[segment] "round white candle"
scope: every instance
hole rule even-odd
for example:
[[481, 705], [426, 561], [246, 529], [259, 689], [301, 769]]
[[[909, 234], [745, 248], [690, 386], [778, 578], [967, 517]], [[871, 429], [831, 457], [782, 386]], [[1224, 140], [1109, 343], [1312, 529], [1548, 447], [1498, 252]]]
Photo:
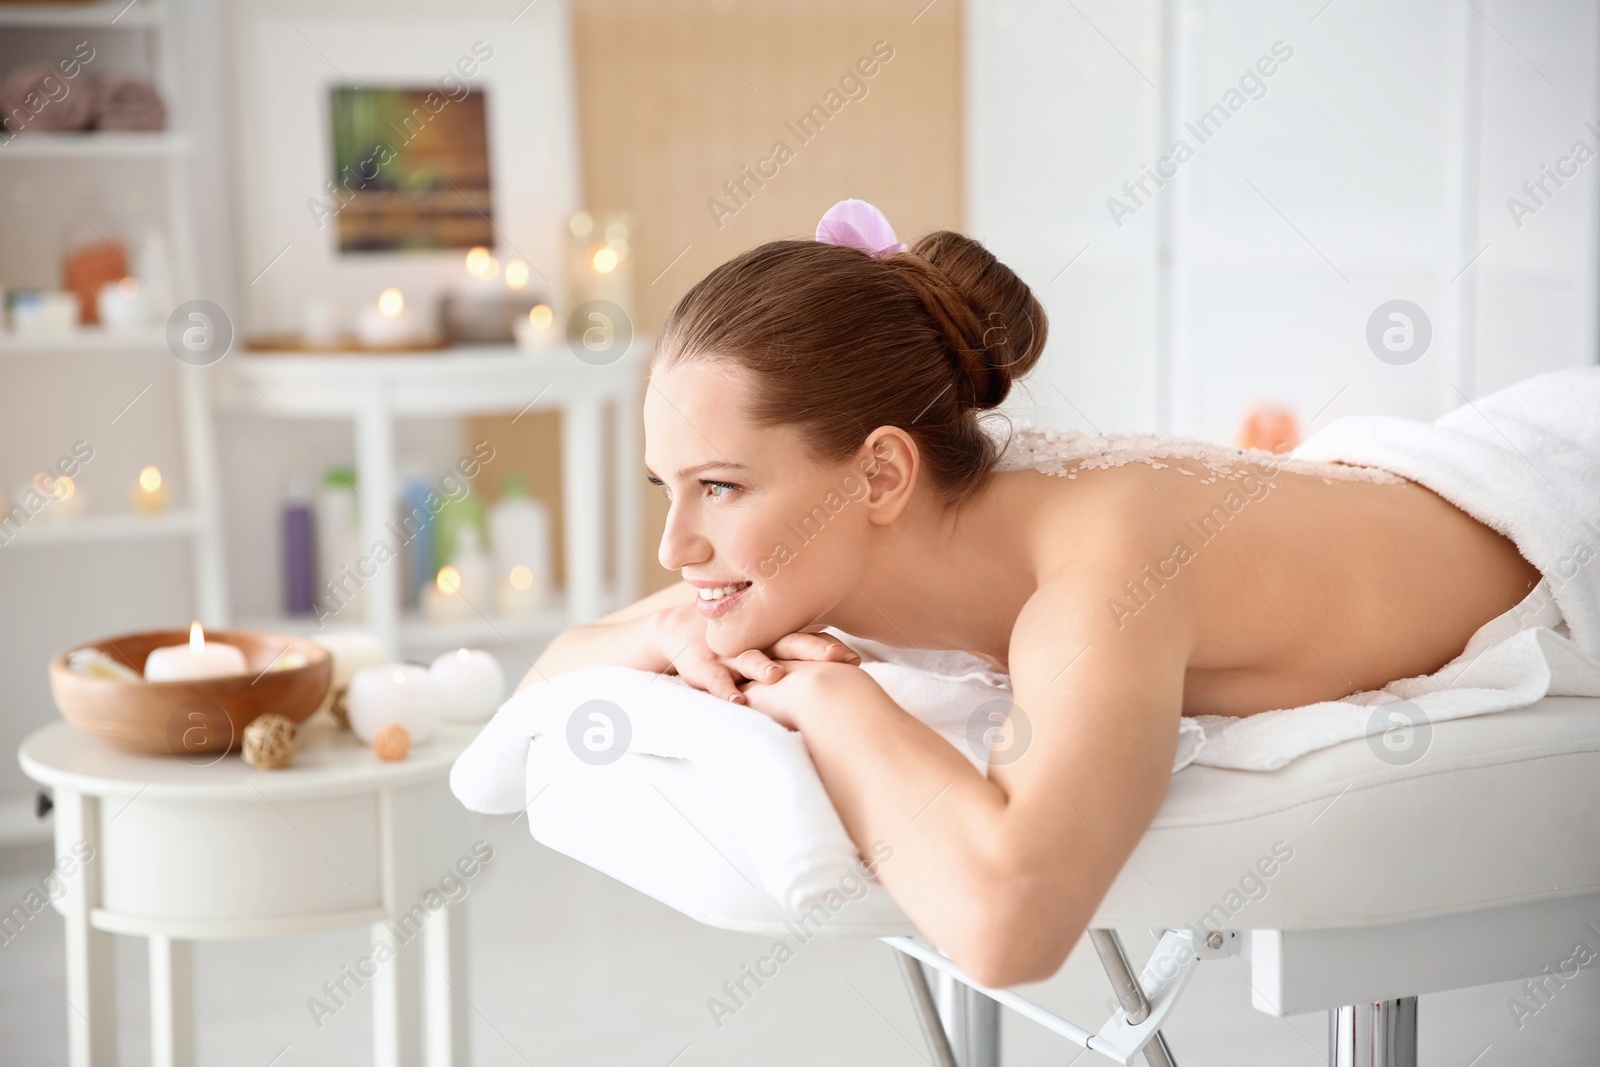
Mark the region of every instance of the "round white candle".
[[315, 635], [310, 639], [325, 648], [332, 654], [332, 677], [328, 691], [318, 711], [331, 711], [336, 700], [347, 688], [355, 673], [362, 668], [384, 664], [389, 661], [390, 657], [384, 644], [372, 634], [361, 631], [335, 631]]
[[505, 688], [505, 677], [496, 659], [487, 651], [461, 648], [441, 655], [432, 661], [429, 671], [438, 686], [443, 718], [452, 721], [476, 722], [490, 718], [502, 702]]
[[150, 682], [178, 681], [243, 674], [247, 672], [247, 664], [243, 652], [236, 646], [216, 641], [206, 641], [199, 621], [192, 623], [189, 643], [182, 645], [158, 647], [149, 654], [144, 665], [144, 678]]
[[428, 669], [415, 664], [387, 664], [359, 669], [351, 679], [346, 700], [351, 729], [364, 743], [370, 744], [376, 731], [386, 724], [397, 723], [406, 729], [413, 744], [424, 743], [434, 736], [440, 716], [440, 698], [437, 684]]

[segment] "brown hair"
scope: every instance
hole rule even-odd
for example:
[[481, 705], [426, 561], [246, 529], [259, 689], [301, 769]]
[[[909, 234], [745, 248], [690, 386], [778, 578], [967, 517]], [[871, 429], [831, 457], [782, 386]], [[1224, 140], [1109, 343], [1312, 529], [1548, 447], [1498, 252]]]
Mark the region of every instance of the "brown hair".
[[667, 366], [694, 360], [723, 362], [747, 370], [756, 382], [751, 415], [759, 425], [795, 424], [804, 427], [812, 454], [827, 463], [847, 460], [877, 426], [895, 425], [913, 436], [929, 479], [947, 507], [961, 503], [980, 488], [1000, 455], [996, 441], [980, 425], [978, 412], [1001, 404], [1012, 385], [1038, 362], [1047, 339], [1047, 316], [1027, 285], [977, 241], [949, 230], [925, 235], [906, 252], [875, 258], [856, 248], [806, 240], [776, 240], [757, 247], [716, 268], [681, 297], [665, 323], [652, 363]]

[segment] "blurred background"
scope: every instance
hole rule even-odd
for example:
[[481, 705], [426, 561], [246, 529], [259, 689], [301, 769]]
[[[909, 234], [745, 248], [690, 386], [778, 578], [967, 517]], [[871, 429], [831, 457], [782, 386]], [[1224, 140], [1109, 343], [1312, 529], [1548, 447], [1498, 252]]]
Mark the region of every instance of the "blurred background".
[[[1273, 448], [1357, 412], [1430, 418], [1524, 376], [1596, 361], [1600, 3], [1487, 0], [1133, 0], [115, 0], [0, 6], [0, 502], [1, 749], [56, 717], [43, 664], [62, 647], [130, 630], [189, 625], [372, 630], [398, 658], [421, 660], [464, 643], [489, 649], [519, 678], [552, 634], [674, 581], [654, 560], [665, 502], [642, 478], [638, 403], [649, 342], [685, 288], [730, 256], [770, 238], [808, 235], [829, 205], [851, 196], [879, 205], [904, 239], [941, 227], [971, 232], [1031, 284], [1050, 314], [1050, 348], [1005, 410], [1040, 425], [1096, 431], [1156, 431]], [[885, 949], [823, 946], [786, 1004], [724, 1036], [706, 1029], [684, 954], [704, 953], [718, 981], [748, 948], [507, 834], [522, 858], [504, 863], [473, 923], [521, 923], [531, 939], [486, 946], [477, 1062], [666, 1063], [688, 1042], [687, 1062], [919, 1062], [921, 1048]], [[1271, 1020], [1217, 982], [1168, 1029], [1183, 1063], [1231, 1063], [1221, 1037], [1243, 1033], [1269, 1063], [1321, 1063], [1322, 1019]], [[1424, 1050], [1492, 1063], [1566, 1063], [1553, 1025], [1524, 1036], [1506, 1021], [1501, 994], [1424, 998]], [[33, 977], [59, 955], [51, 934], [30, 930], [27, 948], [0, 947], [0, 1031], [29, 1026], [35, 1062], [53, 1062], [61, 1003]], [[328, 934], [326, 957], [256, 1011], [224, 981], [206, 993], [262, 1064], [307, 1025], [296, 993], [345, 950]], [[10, 759], [0, 764], [0, 845], [21, 854], [49, 838], [30, 783]], [[258, 945], [206, 948], [218, 974], [278, 975], [298, 953]], [[363, 1047], [364, 1024], [343, 1018], [280, 1062], [335, 1062]], [[1095, 972], [1076, 955], [1052, 996], [1105, 1014]], [[1009, 1063], [1056, 1062], [1061, 1046], [1008, 1018]], [[400, 560], [366, 575], [360, 556], [383, 538]], [[775, 1036], [809, 1052], [790, 1061], [767, 1051]], [[405, 525], [431, 492], [428, 523]]]

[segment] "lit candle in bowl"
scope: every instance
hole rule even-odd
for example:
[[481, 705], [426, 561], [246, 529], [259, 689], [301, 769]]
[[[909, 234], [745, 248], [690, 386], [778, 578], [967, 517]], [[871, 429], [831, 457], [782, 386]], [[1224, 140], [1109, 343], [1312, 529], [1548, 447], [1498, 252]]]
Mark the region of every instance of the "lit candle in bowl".
[[496, 659], [487, 651], [462, 648], [440, 655], [432, 661], [429, 670], [438, 687], [443, 717], [447, 720], [470, 722], [481, 721], [491, 717], [502, 701], [505, 688], [505, 677]]
[[150, 465], [142, 469], [132, 490], [133, 503], [136, 510], [150, 514], [157, 513], [165, 509], [167, 498], [162, 475], [157, 467]]
[[415, 341], [417, 333], [414, 317], [406, 307], [403, 294], [399, 289], [390, 287], [382, 291], [376, 304], [363, 308], [357, 323], [357, 335], [362, 344], [368, 347], [402, 347]]
[[191, 627], [189, 643], [182, 645], [158, 647], [150, 652], [144, 664], [144, 677], [147, 682], [179, 681], [242, 674], [247, 672], [246, 660], [242, 651], [233, 645], [215, 641], [207, 642], [199, 621], [194, 621]]
[[390, 723], [397, 723], [405, 728], [414, 744], [426, 743], [436, 732], [441, 710], [439, 688], [429, 669], [413, 664], [398, 663], [367, 667], [357, 671], [351, 679], [346, 700], [351, 729], [361, 741], [370, 745], [376, 731]]

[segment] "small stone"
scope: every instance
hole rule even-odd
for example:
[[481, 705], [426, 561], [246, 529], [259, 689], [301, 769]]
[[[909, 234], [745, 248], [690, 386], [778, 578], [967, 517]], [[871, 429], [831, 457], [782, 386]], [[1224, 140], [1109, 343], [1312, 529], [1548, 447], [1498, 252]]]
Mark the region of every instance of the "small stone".
[[398, 723], [388, 723], [378, 729], [373, 735], [372, 748], [379, 758], [388, 761], [398, 761], [407, 758], [411, 741], [409, 733], [404, 726]]
[[297, 727], [291, 720], [279, 714], [269, 713], [260, 716], [250, 722], [243, 731], [242, 756], [245, 761], [261, 769], [275, 770], [289, 766], [297, 750]]

